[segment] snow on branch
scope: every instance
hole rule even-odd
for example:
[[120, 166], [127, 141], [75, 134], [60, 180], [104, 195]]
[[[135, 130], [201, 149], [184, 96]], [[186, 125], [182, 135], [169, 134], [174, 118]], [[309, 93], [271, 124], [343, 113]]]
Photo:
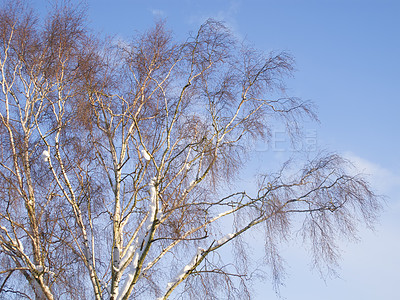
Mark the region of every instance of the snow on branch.
[[182, 268], [182, 269], [179, 273], [172, 281], [167, 284], [167, 291], [172, 287], [180, 282], [188, 272], [192, 270], [199, 261], [205, 249], [198, 247], [196, 254], [195, 254], [190, 262]]
[[138, 253], [135, 253], [135, 256], [133, 264], [134, 265], [130, 265], [128, 273], [121, 290], [120, 291], [116, 299], [118, 300], [122, 299], [124, 295], [125, 295], [134, 279], [135, 274], [138, 260]]
[[197, 183], [197, 180], [192, 180], [189, 184], [187, 188], [186, 187], [182, 193], [182, 197], [185, 197], [193, 188]]
[[134, 240], [136, 241], [131, 245], [126, 253], [123, 257], [120, 263], [120, 267], [121, 266], [125, 265], [128, 260], [135, 255], [135, 250], [136, 252], [140, 245], [147, 244], [150, 235], [148, 234], [151, 229], [157, 213], [157, 193], [155, 185], [156, 183], [156, 179], [155, 177], [150, 180], [149, 187], [150, 198], [149, 211], [145, 222], [142, 227], [146, 230]]
[[45, 150], [44, 150], [41, 155], [41, 158], [46, 162], [49, 160], [50, 156], [50, 155], [49, 151]]
[[151, 158], [150, 154], [144, 149], [142, 149], [141, 152], [142, 157], [147, 161], [149, 161]]
[[150, 201], [149, 208], [149, 212], [145, 222], [143, 226], [145, 229], [141, 235], [137, 237], [135, 241], [129, 248], [127, 252], [122, 259], [118, 267], [123, 267], [132, 257], [132, 261], [128, 267], [127, 277], [124, 282], [122, 288], [118, 294], [117, 299], [121, 299], [127, 292], [135, 277], [137, 270], [139, 260], [143, 254], [145, 247], [150, 241], [151, 234], [150, 234], [153, 224], [156, 219], [157, 215], [157, 200], [156, 179], [154, 176], [150, 181], [149, 185]]
[[220, 246], [224, 244], [235, 236], [234, 234], [228, 234], [226, 235], [217, 241], [216, 240], [215, 246]]

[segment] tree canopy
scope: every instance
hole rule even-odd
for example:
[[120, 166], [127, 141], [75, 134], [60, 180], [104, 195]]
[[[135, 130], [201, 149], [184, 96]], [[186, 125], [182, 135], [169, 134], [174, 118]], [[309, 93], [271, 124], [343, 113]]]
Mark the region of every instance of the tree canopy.
[[372, 226], [380, 207], [380, 202], [363, 176], [349, 172], [350, 163], [336, 154], [321, 154], [306, 161], [297, 171], [285, 163], [280, 170], [268, 170], [254, 176], [259, 188], [251, 192], [238, 189], [238, 172], [247, 164], [246, 160], [253, 151], [255, 142], [268, 143], [275, 124], [283, 124], [290, 139], [301, 138], [301, 124], [306, 119], [316, 119], [312, 104], [287, 95], [284, 82], [293, 72], [294, 58], [286, 52], [263, 53], [238, 40], [223, 23], [210, 19], [184, 41], [177, 41], [163, 22], [125, 42], [101, 38], [88, 29], [85, 15], [78, 6], [57, 6], [43, 21], [23, 2], [7, 1], [0, 11], [0, 256], [0, 296], [33, 299], [140, 299], [178, 297], [187, 299], [250, 298], [251, 292], [248, 286], [253, 270], [248, 267], [247, 260], [251, 258], [244, 237], [249, 230], [260, 230], [265, 241], [265, 268], [271, 270], [273, 281], [278, 285], [284, 272], [278, 244], [293, 234], [293, 219], [301, 224], [299, 231], [312, 250], [312, 258], [315, 265], [335, 266], [338, 257], [337, 238], [355, 236], [359, 222]]

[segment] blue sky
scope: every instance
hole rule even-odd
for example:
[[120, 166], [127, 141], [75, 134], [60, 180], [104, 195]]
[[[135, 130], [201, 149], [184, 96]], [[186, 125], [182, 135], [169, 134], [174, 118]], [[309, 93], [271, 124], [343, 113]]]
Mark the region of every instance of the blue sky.
[[[366, 300], [381, 299], [390, 300], [398, 299], [398, 286], [400, 263], [400, 141], [399, 137], [400, 123], [399, 113], [400, 109], [400, 40], [399, 36], [400, 22], [400, 1], [378, 0], [309, 0], [238, 0], [232, 1], [212, 0], [159, 0], [155, 1], [115, 0], [88, 0], [88, 13], [92, 29], [127, 40], [137, 31], [142, 31], [150, 27], [157, 18], [166, 18], [168, 27], [173, 30], [177, 38], [184, 38], [187, 32], [196, 30], [203, 21], [210, 17], [225, 21], [239, 37], [252, 42], [256, 48], [267, 52], [273, 50], [288, 50], [296, 59], [297, 71], [293, 80], [288, 81], [290, 94], [314, 101], [317, 106], [321, 124], [308, 125], [319, 147], [340, 153], [352, 159], [359, 168], [369, 174], [372, 183], [379, 193], [388, 195], [387, 205], [375, 232], [360, 228], [362, 241], [356, 244], [342, 243], [343, 255], [339, 272], [340, 278], [322, 281], [317, 272], [310, 270], [307, 254], [295, 241], [283, 250], [286, 255], [289, 275], [280, 293], [288, 300], [317, 299], [361, 299]], [[278, 299], [272, 290], [270, 282], [262, 282], [255, 285], [259, 295], [258, 299]], [[279, 160], [281, 155], [272, 148], [260, 154]], [[36, 0], [35, 2], [43, 8], [47, 2]]]

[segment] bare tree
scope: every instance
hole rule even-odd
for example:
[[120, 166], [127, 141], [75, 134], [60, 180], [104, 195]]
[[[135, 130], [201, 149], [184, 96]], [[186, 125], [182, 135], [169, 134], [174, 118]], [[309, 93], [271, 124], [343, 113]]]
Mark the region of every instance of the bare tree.
[[[307, 162], [296, 172], [286, 164], [276, 173], [258, 174], [259, 186], [255, 194], [237, 189], [237, 174], [243, 167], [255, 141], [268, 142], [273, 125], [284, 123], [291, 139], [301, 138], [300, 123], [305, 118], [317, 119], [310, 104], [286, 95], [284, 81], [293, 72], [293, 58], [285, 52], [263, 54], [237, 41], [224, 25], [210, 19], [184, 42], [175, 41], [162, 22], [156, 24], [152, 29], [128, 42], [103, 41], [88, 31], [82, 11], [69, 5], [56, 8], [42, 23], [23, 2], [6, 2], [0, 13], [1, 74], [0, 119], [0, 247], [1, 270], [0, 295], [41, 299], [138, 299], [180, 297], [193, 299], [250, 298], [248, 286], [253, 270], [247, 267], [248, 252], [244, 237], [249, 230], [261, 230], [265, 239], [265, 262], [272, 272], [274, 282], [280, 284], [284, 272], [277, 244], [291, 235], [291, 221], [302, 219], [301, 233], [311, 246], [315, 265], [335, 266], [338, 254], [336, 243], [338, 237], [354, 237], [359, 221], [372, 225], [380, 208], [379, 200], [362, 176], [348, 175], [348, 162], [335, 154], [321, 155]], [[225, 259], [222, 250], [228, 247], [232, 252], [232, 259]]]

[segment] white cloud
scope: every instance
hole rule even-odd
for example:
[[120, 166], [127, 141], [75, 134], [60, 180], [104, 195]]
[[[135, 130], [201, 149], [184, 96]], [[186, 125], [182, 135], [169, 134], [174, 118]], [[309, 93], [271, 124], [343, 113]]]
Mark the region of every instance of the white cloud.
[[394, 192], [394, 188], [400, 188], [400, 174], [395, 173], [395, 172], [376, 163], [369, 161], [354, 154], [355, 153], [347, 152], [342, 155], [353, 163], [355, 167], [357, 172], [366, 174], [368, 177], [372, 185], [382, 193], [387, 193]]
[[165, 16], [165, 12], [163, 10], [157, 9], [152, 9], [151, 12], [153, 16], [159, 17], [163, 17]]
[[188, 17], [187, 22], [190, 24], [194, 24], [198, 26], [204, 23], [207, 19], [212, 18], [218, 21], [224, 22], [230, 30], [232, 30], [233, 34], [237, 36], [238, 38], [242, 38], [238, 31], [238, 27], [236, 17], [240, 10], [241, 1], [237, 0], [232, 0], [227, 5], [226, 9], [215, 12], [211, 15], [205, 14], [206, 13], [195, 14]]

